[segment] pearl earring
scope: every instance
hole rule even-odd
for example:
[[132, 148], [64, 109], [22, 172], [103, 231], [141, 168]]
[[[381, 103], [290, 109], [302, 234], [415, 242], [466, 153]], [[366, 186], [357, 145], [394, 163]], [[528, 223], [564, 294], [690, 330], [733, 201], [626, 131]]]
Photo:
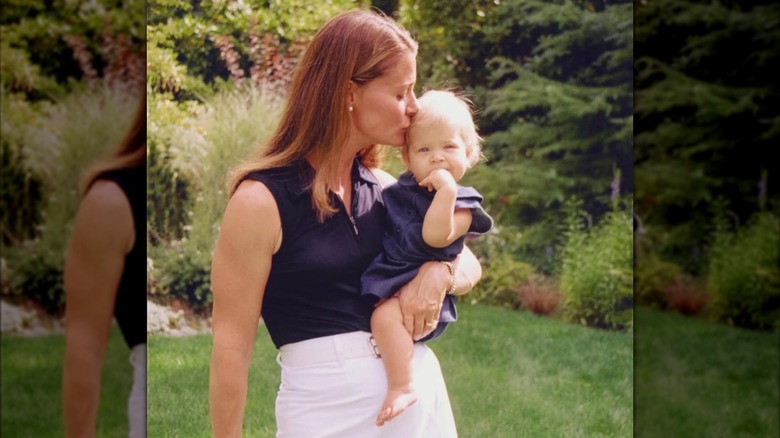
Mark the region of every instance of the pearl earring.
[[351, 113], [353, 111], [353, 107], [351, 104], [348, 109]]

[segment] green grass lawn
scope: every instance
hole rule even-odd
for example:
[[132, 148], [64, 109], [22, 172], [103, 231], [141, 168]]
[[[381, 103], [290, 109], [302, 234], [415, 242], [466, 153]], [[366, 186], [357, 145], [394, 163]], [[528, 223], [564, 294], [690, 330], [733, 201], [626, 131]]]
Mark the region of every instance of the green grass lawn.
[[780, 437], [780, 332], [757, 332], [733, 328], [675, 314], [640, 308], [635, 312], [636, 368], [635, 381], [636, 437]]
[[[446, 335], [430, 344], [439, 357], [448, 387], [460, 435], [464, 437], [630, 437], [632, 433], [633, 341], [631, 334], [600, 331], [499, 308], [460, 305], [460, 321], [450, 326]], [[208, 366], [211, 343], [210, 336], [201, 335], [185, 338], [151, 337], [149, 341], [148, 404], [149, 437], [189, 437], [210, 436], [208, 405]], [[274, 359], [276, 352], [265, 330], [260, 328], [252, 362], [245, 420], [245, 437], [274, 437], [274, 400], [279, 384], [279, 371]]]
[[[3, 438], [24, 437], [64, 437], [61, 398], [62, 365], [65, 343], [64, 335], [59, 334], [37, 337], [26, 337], [4, 334], [0, 338], [0, 361], [1, 367], [0, 382], [0, 398], [2, 402], [0, 434]], [[127, 437], [128, 432], [127, 415], [127, 401], [132, 384], [132, 366], [128, 363], [129, 350], [123, 340], [116, 324], [112, 328], [102, 376], [101, 399], [98, 415], [96, 437]]]
[[[778, 332], [753, 332], [641, 308], [636, 310], [635, 335], [595, 330], [498, 308], [462, 305], [460, 321], [449, 328], [446, 335], [431, 344], [442, 364], [461, 437], [470, 437], [627, 436], [648, 437], [687, 436], [726, 437], [753, 437], [780, 436], [780, 357]], [[1, 437], [62, 437], [60, 389], [64, 336], [57, 335], [29, 338], [3, 334], [0, 338], [2, 420]], [[211, 436], [208, 414], [208, 366], [211, 343], [209, 335], [180, 338], [151, 337], [149, 341], [148, 413], [149, 437]], [[246, 437], [272, 437], [275, 429], [273, 411], [279, 377], [274, 348], [264, 328], [260, 329], [253, 359], [245, 423]], [[97, 437], [126, 437], [126, 402], [132, 379], [127, 349], [117, 328], [113, 327], [104, 371]], [[635, 380], [632, 356], [636, 359]]]

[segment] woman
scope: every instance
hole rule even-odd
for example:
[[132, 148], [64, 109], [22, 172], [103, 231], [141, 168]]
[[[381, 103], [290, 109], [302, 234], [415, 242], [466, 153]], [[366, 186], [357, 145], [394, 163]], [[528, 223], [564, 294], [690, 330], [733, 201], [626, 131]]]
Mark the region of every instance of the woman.
[[[438, 361], [425, 344], [414, 346], [414, 379], [419, 401], [391, 422], [379, 428], [374, 421], [387, 389], [383, 366], [370, 336], [370, 317], [377, 299], [360, 295], [360, 275], [381, 250], [385, 221], [380, 189], [394, 180], [379, 168], [379, 145], [401, 146], [417, 106], [414, 90], [417, 44], [394, 21], [372, 12], [356, 10], [335, 16], [316, 34], [296, 70], [288, 103], [277, 131], [259, 156], [237, 168], [229, 184], [232, 194], [226, 208], [212, 263], [213, 312], [212, 329], [214, 338], [210, 376], [210, 407], [214, 437], [241, 437], [250, 359], [261, 314], [278, 352], [283, 377], [276, 403], [277, 437], [456, 437], [454, 421]], [[442, 263], [429, 261], [399, 293], [405, 328], [417, 340], [435, 328], [444, 294], [455, 280], [455, 293], [467, 292], [482, 273], [474, 255], [466, 249], [457, 260], [454, 274]]]
[[144, 98], [134, 118], [131, 130], [114, 155], [89, 171], [84, 181], [84, 195], [77, 213], [64, 267], [64, 285], [66, 293], [66, 312], [65, 317], [66, 347], [63, 370], [63, 410], [66, 437], [94, 437], [99, 398], [101, 370], [108, 341], [112, 318], [116, 318], [124, 339], [131, 351], [130, 361], [134, 369], [134, 380], [128, 404], [129, 437], [145, 437], [146, 431], [146, 247], [145, 243], [146, 211], [146, 106]]

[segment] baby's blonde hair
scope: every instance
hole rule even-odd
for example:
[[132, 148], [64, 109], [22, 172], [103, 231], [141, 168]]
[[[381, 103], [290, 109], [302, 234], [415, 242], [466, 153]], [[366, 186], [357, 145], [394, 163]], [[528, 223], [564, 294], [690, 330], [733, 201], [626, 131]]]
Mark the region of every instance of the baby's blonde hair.
[[[469, 167], [473, 167], [482, 157], [481, 143], [482, 139], [478, 134], [472, 116], [471, 103], [468, 99], [449, 90], [431, 90], [424, 93], [418, 100], [419, 111], [414, 118], [410, 129], [407, 134], [418, 124], [431, 124], [439, 122], [445, 122], [459, 127], [459, 133], [466, 147]], [[410, 143], [407, 138], [406, 145], [403, 149], [403, 153], [407, 156]]]

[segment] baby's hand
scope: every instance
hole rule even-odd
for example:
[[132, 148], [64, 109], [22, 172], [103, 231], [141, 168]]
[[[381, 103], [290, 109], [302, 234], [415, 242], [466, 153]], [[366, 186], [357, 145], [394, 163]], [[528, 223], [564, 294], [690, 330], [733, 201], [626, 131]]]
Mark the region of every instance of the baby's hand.
[[435, 190], [438, 191], [444, 187], [448, 187], [457, 190], [457, 185], [451, 173], [444, 169], [439, 168], [432, 171], [424, 178], [419, 183], [420, 186], [427, 187], [429, 191]]

